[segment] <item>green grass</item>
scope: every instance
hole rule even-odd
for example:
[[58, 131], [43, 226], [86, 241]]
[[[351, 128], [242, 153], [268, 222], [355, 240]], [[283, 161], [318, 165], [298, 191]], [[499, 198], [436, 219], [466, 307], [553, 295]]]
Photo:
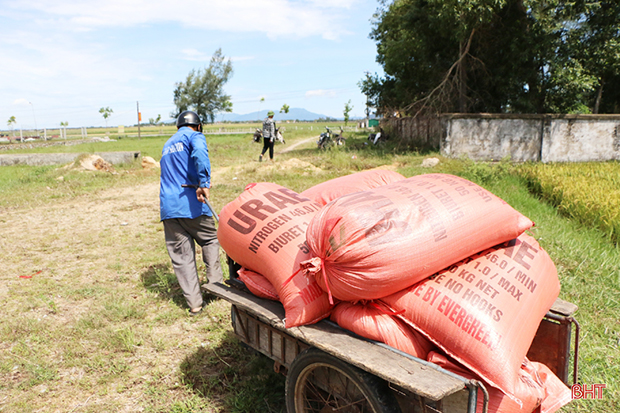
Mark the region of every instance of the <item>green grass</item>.
[[[121, 208], [105, 209], [106, 204], [114, 204], [117, 191], [138, 189], [158, 183], [158, 170], [142, 170], [138, 162], [115, 167], [117, 174], [61, 169], [57, 167], [0, 167], [0, 246], [2, 250], [0, 288], [0, 412], [61, 411], [99, 412], [106, 411], [183, 412], [284, 412], [284, 378], [273, 371], [271, 362], [246, 350], [231, 334], [229, 304], [219, 300], [210, 301], [203, 317], [190, 318], [166, 252], [155, 199], [145, 200], [137, 196]], [[250, 134], [207, 135], [214, 171], [212, 195], [216, 210], [236, 198], [248, 182], [269, 181], [300, 191], [327, 179], [387, 164], [407, 177], [433, 171], [461, 175], [489, 189], [537, 223], [532, 232], [556, 263], [562, 286], [560, 297], [580, 306], [576, 316], [581, 325], [580, 383], [589, 384], [606, 383], [604, 400], [571, 402], [562, 412], [619, 411], [620, 307], [620, 251], [604, 230], [559, 212], [555, 206], [539, 198], [507, 162], [489, 164], [443, 158], [435, 153], [402, 152], [389, 144], [378, 147], [365, 145], [367, 132], [346, 132], [347, 147], [319, 152], [313, 139], [289, 153], [278, 154], [274, 164], [256, 162], [262, 146], [252, 142]], [[131, 150], [159, 159], [161, 148], [168, 136], [144, 136], [139, 140], [133, 137], [111, 142], [61, 147], [79, 153]], [[276, 145], [276, 152], [302, 140], [318, 135], [321, 130], [315, 123], [312, 131], [288, 128], [286, 145]], [[440, 158], [440, 164], [431, 169], [420, 166], [428, 156]], [[39, 272], [28, 279], [18, 277]]]

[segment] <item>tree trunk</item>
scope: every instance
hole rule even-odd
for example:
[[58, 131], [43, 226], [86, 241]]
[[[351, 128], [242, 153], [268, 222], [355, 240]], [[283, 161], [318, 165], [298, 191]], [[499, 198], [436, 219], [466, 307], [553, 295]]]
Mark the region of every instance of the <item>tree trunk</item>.
[[595, 102], [595, 103], [593, 111], [594, 114], [598, 114], [603, 91], [604, 83], [604, 79], [600, 79], [600, 84]]
[[459, 113], [467, 113], [466, 92], [466, 72], [464, 55], [465, 51], [465, 46], [462, 40], [459, 46], [459, 60], [458, 73], [459, 107]]

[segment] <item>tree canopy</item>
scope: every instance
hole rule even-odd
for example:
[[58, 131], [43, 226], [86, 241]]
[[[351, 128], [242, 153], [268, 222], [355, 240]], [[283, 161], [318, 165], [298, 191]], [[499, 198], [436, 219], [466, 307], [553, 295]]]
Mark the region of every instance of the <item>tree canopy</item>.
[[112, 109], [109, 107], [102, 107], [101, 109], [100, 107], [99, 114], [100, 112], [106, 121], [111, 115], [113, 113], [113, 109]]
[[176, 111], [170, 115], [175, 118], [182, 112], [186, 110], [193, 110], [205, 121], [209, 121], [213, 123], [218, 112], [232, 112], [232, 103], [229, 95], [224, 94], [223, 88], [229, 79], [233, 72], [232, 64], [230, 59], [226, 60], [222, 53], [221, 49], [217, 49], [213, 55], [209, 64], [204, 70], [200, 69], [190, 71], [185, 81], [176, 83], [174, 93], [174, 102], [176, 106]]
[[105, 121], [106, 125], [106, 129], [107, 131], [108, 123], [108, 119], [111, 115], [113, 113], [113, 109], [112, 109], [109, 107], [101, 107], [99, 111], [99, 113], [101, 113]]
[[568, 0], [427, 0], [380, 0], [380, 6], [373, 18], [373, 27], [370, 37], [377, 43], [377, 61], [383, 68], [385, 76], [367, 74], [359, 86], [379, 113], [388, 114], [399, 111], [409, 115], [428, 110], [439, 112], [546, 113], [612, 113], [620, 110], [620, 3], [615, 0]]

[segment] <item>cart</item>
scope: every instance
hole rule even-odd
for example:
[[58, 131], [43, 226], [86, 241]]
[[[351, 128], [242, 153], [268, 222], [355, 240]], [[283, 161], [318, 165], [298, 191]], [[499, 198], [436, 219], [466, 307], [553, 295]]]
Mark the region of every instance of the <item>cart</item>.
[[[241, 342], [272, 359], [275, 371], [286, 375], [285, 396], [288, 413], [325, 412], [421, 413], [434, 412], [475, 413], [479, 395], [483, 395], [484, 413], [488, 404], [488, 394], [482, 382], [463, 378], [434, 364], [407, 354], [385, 344], [365, 339], [327, 320], [310, 325], [285, 329], [283, 320], [285, 315], [281, 303], [257, 297], [248, 291], [242, 282], [236, 278], [238, 265], [228, 258], [231, 277], [225, 284], [218, 283], [204, 285], [208, 292], [231, 303], [231, 316], [234, 333]], [[566, 385], [577, 383], [579, 323], [572, 317], [578, 306], [558, 299], [541, 323], [528, 355], [529, 360], [545, 363]], [[569, 379], [571, 359], [573, 376]], [[571, 357], [571, 347], [575, 354]]]

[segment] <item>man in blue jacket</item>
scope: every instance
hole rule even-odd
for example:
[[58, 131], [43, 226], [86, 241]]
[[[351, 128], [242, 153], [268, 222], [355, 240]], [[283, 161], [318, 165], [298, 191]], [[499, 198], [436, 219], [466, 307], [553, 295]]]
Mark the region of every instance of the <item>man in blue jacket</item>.
[[192, 316], [200, 313], [204, 305], [196, 263], [195, 241], [202, 249], [202, 257], [206, 267], [206, 275], [209, 283], [219, 282], [223, 281], [219, 255], [219, 245], [215, 223], [211, 210], [206, 203], [209, 198], [209, 190], [211, 183], [211, 168], [205, 136], [202, 133], [202, 124], [198, 115], [191, 111], [184, 111], [178, 116], [176, 124], [178, 130], [164, 145], [160, 162], [161, 168], [160, 191], [160, 216], [163, 223], [167, 249], [176, 275], [190, 310]]

